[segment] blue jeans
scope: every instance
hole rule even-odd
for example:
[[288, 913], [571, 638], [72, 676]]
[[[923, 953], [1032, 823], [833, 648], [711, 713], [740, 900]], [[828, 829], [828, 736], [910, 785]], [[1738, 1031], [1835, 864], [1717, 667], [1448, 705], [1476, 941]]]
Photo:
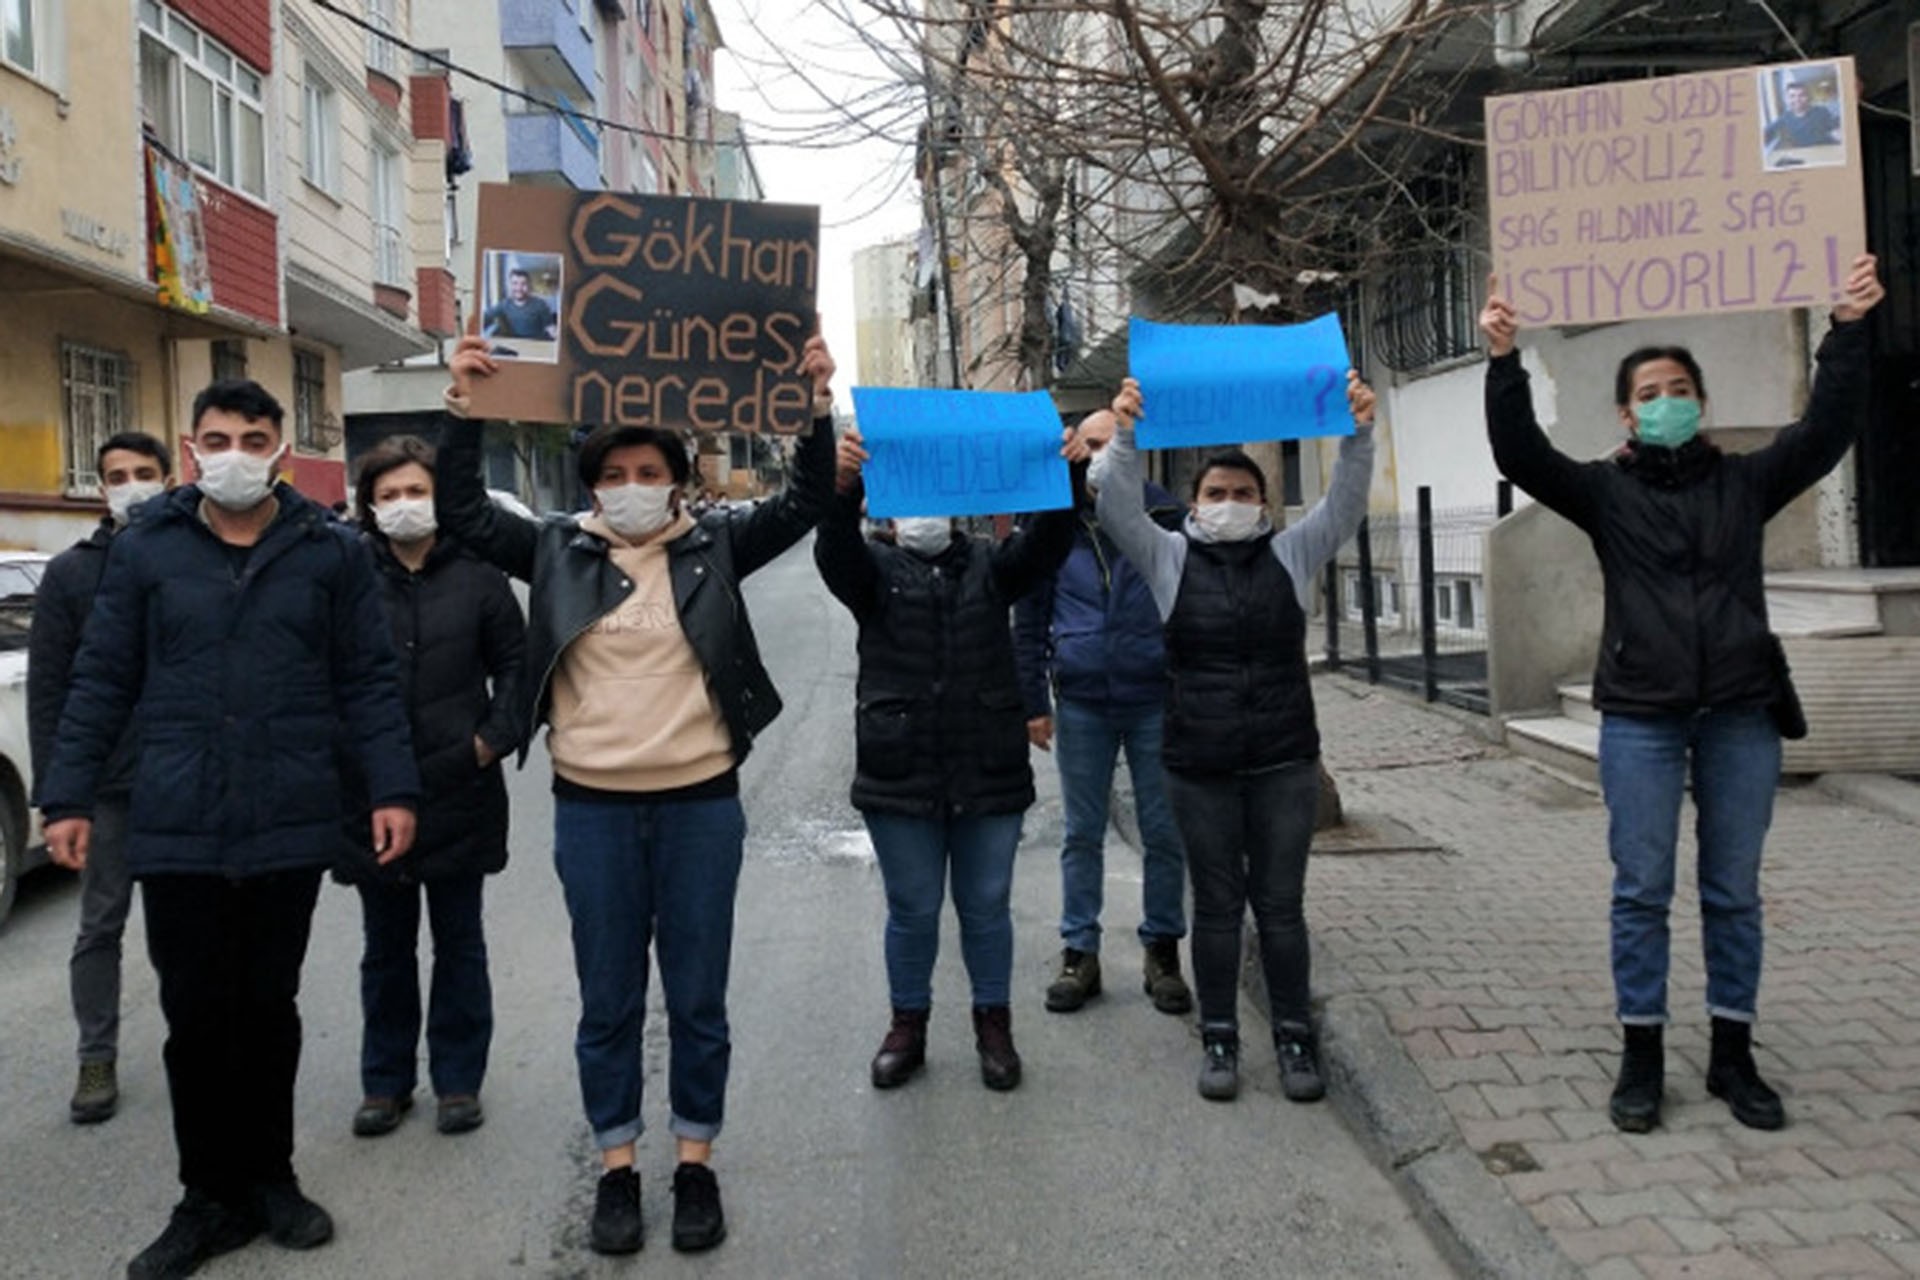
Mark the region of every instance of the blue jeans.
[[1137, 932], [1141, 943], [1182, 938], [1187, 931], [1184, 909], [1184, 858], [1179, 832], [1167, 799], [1162, 763], [1163, 711], [1159, 705], [1108, 706], [1060, 698], [1055, 707], [1055, 753], [1062, 785], [1066, 832], [1061, 856], [1062, 890], [1061, 936], [1066, 947], [1085, 952], [1099, 952], [1104, 882], [1104, 849], [1113, 774], [1118, 756], [1124, 748], [1134, 791], [1135, 809], [1143, 847], [1142, 919]]
[[870, 811], [864, 815], [882, 874], [888, 907], [884, 949], [893, 1008], [922, 1011], [931, 1005], [931, 980], [939, 944], [939, 918], [949, 874], [960, 930], [962, 951], [976, 1008], [1009, 1004], [1013, 939], [1010, 902], [1014, 857], [1024, 819], [1020, 813], [948, 819], [918, 818]]
[[1767, 711], [1749, 710], [1658, 716], [1604, 715], [1600, 743], [1600, 775], [1609, 814], [1609, 847], [1615, 870], [1611, 912], [1612, 962], [1619, 1018], [1624, 1024], [1665, 1024], [1670, 938], [1667, 912], [1673, 895], [1680, 812], [1690, 766], [1697, 814], [1698, 867], [1708, 1008], [1711, 1016], [1750, 1021], [1755, 1017], [1763, 947], [1759, 868], [1781, 766], [1781, 741]]
[[440, 1097], [478, 1094], [487, 1066], [493, 1023], [491, 990], [482, 914], [484, 876], [476, 874], [418, 884], [360, 884], [365, 941], [361, 970], [363, 1033], [361, 1061], [362, 1086], [365, 1096], [395, 1098], [411, 1093], [417, 1081], [417, 1049], [423, 1026], [417, 950], [423, 893], [433, 942], [433, 964], [425, 1026], [433, 1091]]
[[603, 1150], [635, 1142], [642, 1131], [642, 1053], [651, 943], [658, 959], [668, 1021], [670, 1129], [678, 1137], [709, 1142], [721, 1132], [731, 1047], [726, 1005], [734, 908], [745, 834], [745, 819], [737, 797], [663, 802], [586, 801], [555, 797], [555, 858], [568, 910], [582, 1007], [575, 1048], [584, 1106], [598, 1146]]

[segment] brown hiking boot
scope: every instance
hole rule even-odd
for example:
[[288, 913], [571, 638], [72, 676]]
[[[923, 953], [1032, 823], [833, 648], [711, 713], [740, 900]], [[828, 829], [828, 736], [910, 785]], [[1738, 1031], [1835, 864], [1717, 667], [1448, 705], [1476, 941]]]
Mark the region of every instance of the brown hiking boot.
[[1045, 1008], [1053, 1012], [1070, 1012], [1078, 1010], [1090, 999], [1101, 993], [1101, 972], [1098, 954], [1070, 948], [1063, 949], [1058, 975], [1045, 993]]
[[926, 1030], [929, 1014], [927, 1009], [913, 1010], [893, 1009], [891, 1025], [870, 1067], [870, 1076], [875, 1089], [890, 1089], [906, 1083], [925, 1063]]
[[974, 1007], [973, 1018], [983, 1083], [990, 1089], [1001, 1091], [1013, 1090], [1021, 1082], [1022, 1062], [1012, 1040], [1008, 1005]]
[[1159, 938], [1145, 945], [1143, 990], [1149, 995], [1156, 1010], [1171, 1015], [1179, 1015], [1189, 1013], [1193, 1006], [1193, 994], [1182, 976], [1177, 939]]

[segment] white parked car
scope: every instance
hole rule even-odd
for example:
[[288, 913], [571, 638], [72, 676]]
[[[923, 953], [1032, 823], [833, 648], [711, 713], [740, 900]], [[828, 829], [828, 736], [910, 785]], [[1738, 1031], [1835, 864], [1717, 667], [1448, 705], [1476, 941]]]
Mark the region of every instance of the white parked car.
[[0, 551], [0, 922], [5, 920], [13, 905], [18, 877], [47, 861], [38, 814], [28, 803], [33, 783], [29, 746], [26, 689], [28, 635], [35, 595], [50, 556], [44, 553]]

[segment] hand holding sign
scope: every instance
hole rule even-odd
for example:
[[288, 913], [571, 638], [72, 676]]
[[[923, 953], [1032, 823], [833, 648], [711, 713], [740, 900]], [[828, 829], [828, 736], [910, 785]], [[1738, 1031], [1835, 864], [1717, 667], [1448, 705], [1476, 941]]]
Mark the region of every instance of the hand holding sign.
[[1877, 258], [1871, 254], [1862, 254], [1855, 258], [1845, 286], [1845, 300], [1833, 308], [1833, 319], [1842, 322], [1851, 322], [1861, 318], [1885, 297], [1885, 289], [1877, 275]]
[[1488, 297], [1479, 318], [1479, 327], [1488, 339], [1488, 352], [1491, 357], [1499, 358], [1511, 352], [1516, 345], [1518, 321], [1512, 305], [1499, 291], [1498, 275], [1490, 275], [1488, 281]]

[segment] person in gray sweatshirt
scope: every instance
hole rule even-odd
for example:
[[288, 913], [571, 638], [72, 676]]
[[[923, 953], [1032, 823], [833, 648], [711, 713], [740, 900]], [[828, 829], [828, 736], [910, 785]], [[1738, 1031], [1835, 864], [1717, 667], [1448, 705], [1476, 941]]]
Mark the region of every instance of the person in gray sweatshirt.
[[1346, 394], [1358, 431], [1343, 440], [1328, 492], [1297, 524], [1276, 531], [1267, 511], [1267, 479], [1258, 464], [1238, 449], [1208, 457], [1195, 481], [1190, 512], [1180, 530], [1164, 530], [1145, 510], [1133, 425], [1145, 412], [1140, 386], [1129, 378], [1111, 406], [1118, 420], [1097, 508], [1101, 525], [1147, 581], [1165, 624], [1168, 682], [1163, 757], [1172, 807], [1184, 841], [1193, 896], [1191, 948], [1205, 1056], [1197, 1087], [1204, 1098], [1229, 1101], [1239, 1092], [1237, 990], [1242, 919], [1250, 903], [1255, 914], [1283, 1090], [1294, 1101], [1313, 1101], [1325, 1095], [1310, 1007], [1308, 934], [1303, 912], [1305, 873], [1317, 802], [1319, 741], [1305, 652], [1307, 612], [1316, 575], [1354, 533], [1366, 514], [1373, 462], [1374, 393], [1350, 370]]

